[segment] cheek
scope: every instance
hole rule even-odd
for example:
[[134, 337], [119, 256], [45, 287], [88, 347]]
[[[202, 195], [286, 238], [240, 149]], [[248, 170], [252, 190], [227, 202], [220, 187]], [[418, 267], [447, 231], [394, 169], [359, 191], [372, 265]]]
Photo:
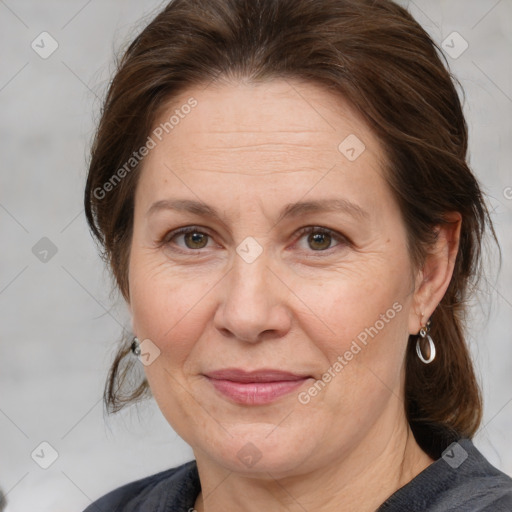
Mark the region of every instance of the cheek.
[[408, 311], [410, 304], [406, 279], [389, 282], [381, 282], [380, 286], [365, 284], [363, 280], [358, 280], [356, 284], [349, 279], [325, 283], [312, 294], [310, 289], [308, 300], [318, 317], [304, 317], [301, 328], [323, 356], [324, 363], [323, 374], [318, 376], [320, 382], [316, 389], [308, 388], [302, 397], [315, 412], [329, 415], [334, 422], [343, 423], [346, 419], [347, 429], [366, 424], [372, 418], [377, 418], [388, 402], [400, 396], [403, 376], [403, 367], [408, 331]]
[[205, 318], [204, 312], [208, 305], [208, 296], [205, 296], [205, 291], [211, 289], [216, 284], [205, 279], [187, 279], [175, 271], [161, 258], [152, 257], [134, 252], [130, 267], [130, 297], [134, 332], [141, 339], [148, 338], [159, 347], [162, 353], [170, 356], [168, 362], [173, 366], [179, 365], [187, 356], [203, 330]]
[[[358, 418], [377, 415], [390, 398], [399, 396], [402, 383], [403, 369], [408, 332], [408, 314], [411, 298], [407, 270], [409, 264], [407, 254], [398, 253], [392, 258], [373, 258], [359, 268], [337, 274], [336, 278], [326, 280], [318, 286], [304, 285], [299, 295], [308, 299], [307, 303], [315, 314], [303, 317], [301, 328], [323, 356], [326, 363], [320, 380], [326, 383], [326, 392], [320, 392], [321, 399], [313, 398], [311, 404], [319, 410], [330, 410], [334, 416], [354, 415]], [[315, 390], [311, 390], [311, 397], [315, 396]]]
[[407, 272], [409, 261], [403, 254], [396, 254], [391, 257], [369, 257], [353, 266], [333, 272], [316, 282], [295, 277], [292, 287], [307, 307], [303, 316], [302, 329], [309, 334], [311, 338], [325, 344], [325, 351], [330, 353], [330, 360], [335, 353], [347, 349], [353, 339], [359, 338], [363, 344], [366, 338], [373, 339], [377, 334], [387, 337], [393, 333], [407, 331], [407, 315], [403, 313], [408, 309], [410, 302], [410, 285]]

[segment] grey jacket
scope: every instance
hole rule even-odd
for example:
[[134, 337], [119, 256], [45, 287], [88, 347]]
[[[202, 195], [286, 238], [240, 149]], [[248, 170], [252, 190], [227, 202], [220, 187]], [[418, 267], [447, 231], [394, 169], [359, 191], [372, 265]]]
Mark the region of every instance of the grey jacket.
[[[469, 439], [463, 439], [453, 443], [443, 452], [442, 456], [407, 484], [399, 489], [382, 504], [375, 512], [512, 512], [512, 479], [489, 463]], [[89, 506], [84, 512], [193, 512], [195, 500], [201, 489], [196, 462], [191, 461], [182, 465], [125, 485], [109, 493]]]

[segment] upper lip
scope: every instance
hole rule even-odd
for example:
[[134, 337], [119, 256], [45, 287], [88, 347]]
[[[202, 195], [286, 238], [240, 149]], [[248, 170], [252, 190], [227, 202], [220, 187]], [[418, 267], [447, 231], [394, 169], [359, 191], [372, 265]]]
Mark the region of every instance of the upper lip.
[[302, 375], [275, 369], [262, 369], [250, 371], [228, 368], [205, 373], [205, 375], [210, 378], [220, 380], [228, 380], [238, 382], [267, 382], [288, 381], [301, 380], [310, 377], [309, 375]]

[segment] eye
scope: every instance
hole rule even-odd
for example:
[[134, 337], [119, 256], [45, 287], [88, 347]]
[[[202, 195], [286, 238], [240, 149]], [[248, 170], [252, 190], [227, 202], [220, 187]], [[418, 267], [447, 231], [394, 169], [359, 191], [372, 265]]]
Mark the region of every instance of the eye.
[[[174, 230], [168, 234], [160, 241], [161, 245], [169, 246], [172, 245], [177, 246], [177, 251], [189, 252], [190, 250], [198, 252], [198, 250], [203, 249], [207, 246], [210, 235], [196, 226], [188, 226]], [[334, 247], [332, 243], [337, 241], [339, 246], [346, 247], [349, 243], [346, 237], [332, 230], [316, 226], [308, 226], [303, 228], [299, 232], [300, 240], [308, 234], [307, 241], [309, 249], [315, 252], [326, 252]], [[184, 245], [175, 242], [183, 236]]]
[[162, 242], [163, 245], [173, 245], [175, 239], [182, 237], [185, 244], [184, 248], [181, 244], [174, 244], [183, 249], [197, 250], [205, 248], [207, 244], [210, 235], [201, 230], [196, 226], [188, 226], [176, 230], [166, 235]]
[[308, 235], [307, 240], [308, 247], [315, 252], [325, 252], [334, 247], [330, 244], [334, 241], [339, 241], [338, 245], [345, 246], [350, 242], [341, 234], [326, 228], [322, 228], [317, 226], [309, 226], [301, 229], [299, 232], [301, 239], [306, 235]]

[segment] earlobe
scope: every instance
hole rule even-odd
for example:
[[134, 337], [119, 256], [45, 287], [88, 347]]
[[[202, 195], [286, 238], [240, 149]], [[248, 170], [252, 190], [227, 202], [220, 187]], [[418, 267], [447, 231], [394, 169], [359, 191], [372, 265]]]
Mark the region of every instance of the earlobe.
[[458, 252], [462, 220], [462, 216], [457, 212], [453, 212], [445, 216], [446, 222], [436, 227], [436, 241], [425, 256], [424, 265], [419, 271], [416, 290], [414, 296], [414, 306], [410, 313], [415, 316], [409, 321], [410, 334], [417, 334], [419, 330], [431, 316], [445, 294], [449, 286], [453, 273]]

